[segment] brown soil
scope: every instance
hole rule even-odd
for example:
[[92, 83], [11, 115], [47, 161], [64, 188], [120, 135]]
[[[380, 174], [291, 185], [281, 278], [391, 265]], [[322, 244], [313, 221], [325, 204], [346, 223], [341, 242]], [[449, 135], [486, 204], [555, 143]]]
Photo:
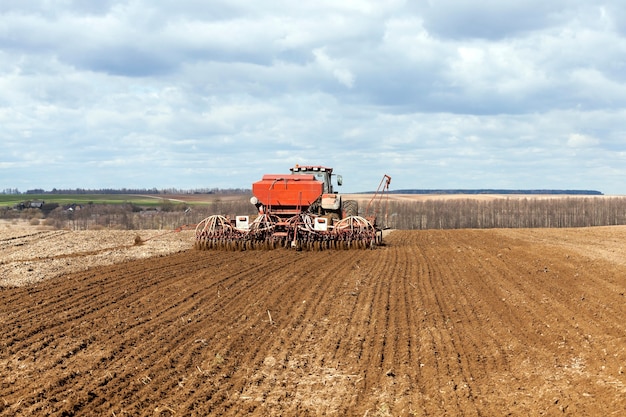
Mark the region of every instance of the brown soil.
[[[72, 240], [85, 238], [81, 234], [46, 231], [31, 237], [2, 234], [0, 253], [3, 275], [29, 261], [35, 275], [55, 261], [84, 263], [77, 270], [51, 272], [34, 284], [0, 288], [0, 415], [107, 415], [344, 415], [365, 416], [620, 415], [626, 408], [626, 259], [624, 248], [626, 227], [585, 229], [395, 231], [386, 238], [387, 246], [375, 250], [304, 252], [282, 250], [238, 252], [179, 250], [169, 236], [134, 245], [135, 232], [118, 236], [107, 251], [121, 256], [106, 266], [99, 248], [82, 248]], [[175, 253], [155, 253], [148, 258], [134, 257], [132, 250], [154, 251], [159, 245]], [[21, 251], [38, 244], [40, 261]], [[191, 247], [190, 236], [173, 234]], [[58, 249], [61, 241], [72, 249]]]
[[54, 230], [45, 227], [31, 226], [25, 222], [0, 222], [0, 287], [20, 286], [33, 284], [54, 277], [88, 269], [93, 266], [114, 264], [136, 259], [142, 259], [164, 255], [189, 249], [193, 242], [194, 231], [185, 230], [181, 232], [162, 230], [122, 231], [118, 230], [94, 230], [84, 231]]

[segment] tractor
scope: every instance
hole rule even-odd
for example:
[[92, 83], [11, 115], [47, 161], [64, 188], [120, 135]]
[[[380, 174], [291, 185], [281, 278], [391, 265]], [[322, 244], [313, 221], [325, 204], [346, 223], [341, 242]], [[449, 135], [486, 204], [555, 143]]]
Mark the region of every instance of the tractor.
[[[262, 179], [252, 184], [252, 196], [250, 201], [256, 208], [256, 216], [238, 215], [232, 218], [222, 215], [211, 215], [196, 225], [196, 249], [226, 249], [235, 250], [293, 248], [297, 250], [356, 249], [374, 248], [382, 243], [382, 231], [377, 225], [375, 216], [359, 216], [358, 202], [354, 200], [344, 200], [340, 194], [334, 190], [332, 178], [336, 177], [337, 186], [342, 186], [342, 176], [333, 174], [333, 168], [314, 165], [296, 165], [290, 169], [290, 174], [264, 174]], [[388, 189], [391, 178], [385, 174], [381, 183], [386, 182], [383, 190]]]

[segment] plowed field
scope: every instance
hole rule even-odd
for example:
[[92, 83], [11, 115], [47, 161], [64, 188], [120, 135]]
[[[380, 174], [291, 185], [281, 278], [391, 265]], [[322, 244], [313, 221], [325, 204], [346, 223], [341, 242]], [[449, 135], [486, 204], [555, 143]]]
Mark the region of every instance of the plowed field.
[[[623, 415], [626, 405], [626, 227], [588, 229], [395, 231], [386, 238], [387, 245], [376, 250], [305, 252], [286, 251], [206, 252], [187, 250], [147, 257], [122, 257], [109, 266], [99, 263], [46, 275], [47, 279], [19, 287], [5, 286], [0, 289], [0, 416], [73, 415], [125, 416], [130, 415], [343, 415], [366, 416]], [[57, 246], [82, 236], [75, 233], [60, 234], [59, 241], [47, 232], [32, 239], [12, 235], [2, 239], [1, 264], [4, 275], [30, 264], [28, 273], [36, 274], [41, 268], [102, 258], [103, 250], [73, 248], [73, 258]], [[29, 258], [19, 253], [44, 237], [52, 254]], [[110, 252], [132, 253], [132, 237], [125, 234]], [[157, 239], [145, 243], [144, 249], [160, 245]]]

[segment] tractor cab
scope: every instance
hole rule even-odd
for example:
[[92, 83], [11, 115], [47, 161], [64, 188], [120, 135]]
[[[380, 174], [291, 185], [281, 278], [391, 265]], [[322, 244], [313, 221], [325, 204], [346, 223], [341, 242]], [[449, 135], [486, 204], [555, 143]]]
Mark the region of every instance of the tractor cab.
[[[335, 193], [333, 190], [333, 185], [331, 180], [333, 168], [318, 166], [304, 165], [306, 166], [296, 165], [290, 169], [292, 175], [299, 175], [304, 174], [309, 175], [313, 175], [317, 181], [323, 182], [323, 194], [331, 194]], [[342, 185], [342, 178], [339, 174], [337, 177], [337, 185], [340, 186]]]

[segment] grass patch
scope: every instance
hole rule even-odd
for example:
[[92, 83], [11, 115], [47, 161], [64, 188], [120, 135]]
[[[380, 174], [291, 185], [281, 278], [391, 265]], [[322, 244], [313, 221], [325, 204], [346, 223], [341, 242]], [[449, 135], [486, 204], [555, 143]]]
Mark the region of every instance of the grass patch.
[[25, 201], [44, 201], [47, 203], [57, 203], [62, 206], [72, 204], [78, 204], [82, 205], [93, 204], [132, 204], [144, 207], [158, 207], [165, 203], [170, 204], [185, 204], [180, 202], [171, 200], [166, 197], [142, 195], [119, 194], [22, 194], [18, 195], [10, 194], [0, 194], [0, 206], [12, 207], [15, 205]]

